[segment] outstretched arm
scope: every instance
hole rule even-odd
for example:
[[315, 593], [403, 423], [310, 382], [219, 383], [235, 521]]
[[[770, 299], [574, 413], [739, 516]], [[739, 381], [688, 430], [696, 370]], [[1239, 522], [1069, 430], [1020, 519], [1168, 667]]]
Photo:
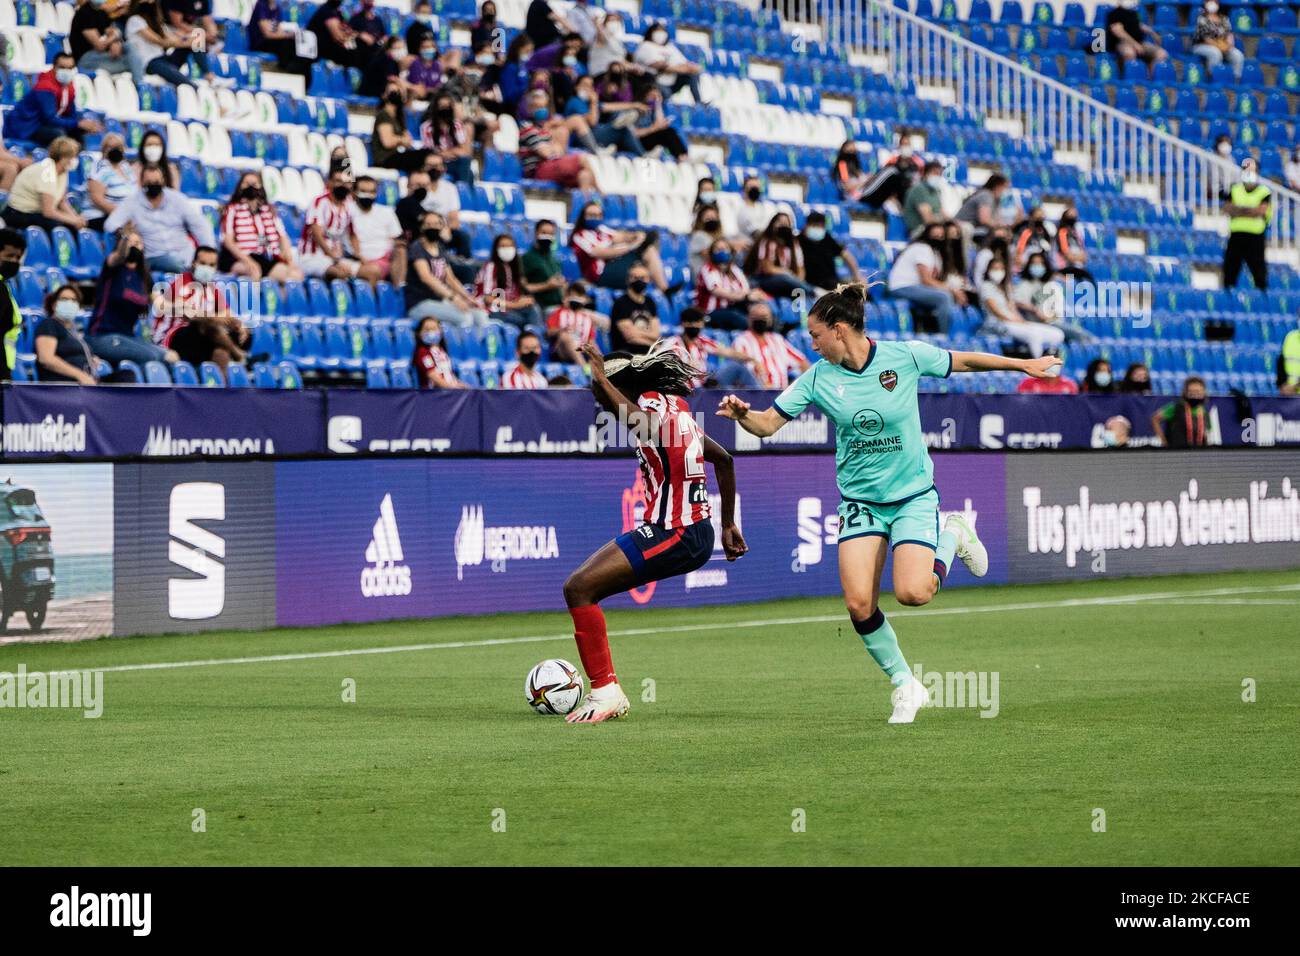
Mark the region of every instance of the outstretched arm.
[[732, 456], [715, 441], [706, 435], [702, 439], [705, 460], [713, 464], [718, 483], [721, 499], [721, 511], [722, 537], [724, 552], [728, 561], [733, 561], [747, 552], [748, 548], [739, 529], [735, 523], [735, 477]]
[[736, 421], [748, 432], [760, 438], [770, 436], [783, 427], [787, 420], [774, 407], [761, 412], [752, 412], [750, 404], [729, 393], [720, 403], [716, 414]]
[[601, 352], [593, 342], [583, 343], [581, 350], [590, 365], [591, 389], [598, 403], [610, 413], [622, 413], [624, 421], [628, 421], [631, 414], [641, 412], [638, 404], [610, 382], [606, 376]]
[[1020, 371], [1034, 378], [1046, 378], [1058, 375], [1062, 360], [1055, 356], [1044, 356], [1034, 359], [1016, 359], [988, 353], [952, 351], [952, 372], [973, 372], [1002, 370], [1009, 371]]

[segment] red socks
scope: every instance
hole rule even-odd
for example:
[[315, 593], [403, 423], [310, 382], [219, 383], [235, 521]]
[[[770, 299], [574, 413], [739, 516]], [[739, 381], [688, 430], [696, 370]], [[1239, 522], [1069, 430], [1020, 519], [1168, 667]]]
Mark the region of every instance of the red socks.
[[583, 667], [593, 690], [616, 682], [607, 638], [605, 618], [600, 607], [594, 604], [568, 608], [574, 623], [575, 637]]

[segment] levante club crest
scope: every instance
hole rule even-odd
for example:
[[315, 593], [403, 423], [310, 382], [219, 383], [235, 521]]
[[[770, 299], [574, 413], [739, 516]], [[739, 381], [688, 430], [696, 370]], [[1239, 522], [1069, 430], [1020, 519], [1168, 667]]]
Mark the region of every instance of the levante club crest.
[[882, 372], [879, 377], [880, 384], [888, 391], [893, 391], [898, 381], [898, 377], [895, 371], [891, 369]]

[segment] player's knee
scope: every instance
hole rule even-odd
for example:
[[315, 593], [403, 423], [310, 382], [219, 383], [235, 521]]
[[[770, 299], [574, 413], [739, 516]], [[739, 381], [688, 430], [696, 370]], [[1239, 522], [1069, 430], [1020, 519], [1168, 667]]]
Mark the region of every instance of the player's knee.
[[563, 586], [563, 593], [567, 607], [578, 607], [594, 603], [590, 589], [578, 574], [574, 573], [567, 578]]
[[926, 587], [922, 585], [913, 585], [909, 584], [898, 588], [895, 592], [895, 598], [901, 605], [912, 607], [926, 605], [934, 596], [933, 587]]
[[870, 598], [851, 598], [846, 598], [846, 605], [850, 618], [855, 621], [867, 621], [875, 613], [878, 603]]

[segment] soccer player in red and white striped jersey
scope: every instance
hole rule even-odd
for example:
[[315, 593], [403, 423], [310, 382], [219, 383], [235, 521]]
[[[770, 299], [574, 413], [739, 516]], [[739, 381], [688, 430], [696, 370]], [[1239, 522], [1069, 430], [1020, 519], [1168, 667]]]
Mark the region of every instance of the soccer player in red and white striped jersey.
[[794, 371], [801, 373], [809, 367], [808, 359], [777, 332], [773, 331], [773, 322], [771, 308], [766, 302], [753, 302], [748, 309], [749, 329], [741, 333], [733, 340], [732, 347], [752, 359], [754, 372], [762, 387], [768, 389], [783, 389], [789, 384], [789, 372]]
[[640, 524], [603, 546], [566, 580], [563, 592], [573, 620], [579, 653], [591, 687], [590, 693], [566, 719], [571, 723], [592, 723], [625, 716], [630, 706], [613, 670], [601, 600], [643, 585], [696, 570], [712, 556], [714, 541], [711, 504], [706, 481], [705, 462], [713, 463], [720, 491], [722, 545], [727, 561], [734, 561], [748, 550], [735, 519], [735, 481], [731, 456], [706, 435], [691, 415], [685, 400], [698, 370], [686, 363], [676, 351], [661, 342], [644, 355], [617, 352], [603, 357], [590, 342], [582, 349], [591, 367], [593, 393], [603, 408], [628, 423], [645, 422], [637, 435], [637, 453], [648, 494]]
[[547, 379], [535, 369], [541, 358], [541, 339], [533, 332], [523, 332], [516, 343], [516, 361], [506, 368], [501, 378], [501, 387], [507, 389], [543, 389], [548, 387]]

